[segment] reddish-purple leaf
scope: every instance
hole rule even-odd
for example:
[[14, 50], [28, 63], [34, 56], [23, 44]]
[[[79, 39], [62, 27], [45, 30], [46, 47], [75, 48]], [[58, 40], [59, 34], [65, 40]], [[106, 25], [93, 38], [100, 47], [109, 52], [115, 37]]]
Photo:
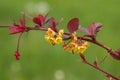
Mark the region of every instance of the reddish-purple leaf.
[[41, 21], [36, 17], [34, 17], [33, 20], [33, 22], [41, 26]]
[[25, 20], [26, 16], [27, 15], [23, 14], [23, 19], [20, 19], [20, 25], [19, 25], [14, 22], [14, 25], [8, 27], [8, 28], [10, 32], [10, 34], [14, 34], [23, 32], [27, 31], [26, 25], [25, 27], [26, 21]]
[[89, 31], [91, 35], [95, 35], [95, 23], [91, 23], [89, 29]]
[[39, 14], [38, 16], [33, 18], [33, 22], [39, 25], [40, 27], [43, 26], [43, 25], [45, 21], [45, 17], [43, 15]]
[[26, 16], [24, 12], [23, 17], [23, 19], [20, 19], [20, 23], [22, 27], [25, 27], [26, 21]]
[[83, 27], [79, 26], [79, 29], [83, 32], [88, 35], [90, 35], [90, 33], [88, 29]]
[[25, 21], [22, 19], [20, 19], [20, 23], [22, 27], [25, 27]]
[[68, 22], [67, 27], [70, 33], [73, 33], [78, 30], [79, 24], [79, 19], [78, 18], [74, 18], [72, 19]]
[[102, 24], [100, 23], [95, 23], [95, 33], [96, 35], [98, 31], [99, 32], [102, 28]]
[[96, 35], [98, 31], [99, 32], [102, 28], [102, 24], [100, 23], [91, 23], [90, 26], [89, 31], [91, 35]]
[[48, 24], [49, 27], [56, 32], [57, 32], [56, 26], [57, 24], [54, 18], [50, 18]]
[[120, 55], [120, 48], [115, 52], [118, 52]]
[[41, 23], [41, 25], [43, 25], [45, 20], [45, 17], [43, 15], [39, 14], [38, 17], [40, 19]]
[[10, 34], [14, 34], [19, 33], [26, 31], [26, 27], [20, 26], [18, 25], [14, 25], [9, 27], [8, 28], [10, 32]]

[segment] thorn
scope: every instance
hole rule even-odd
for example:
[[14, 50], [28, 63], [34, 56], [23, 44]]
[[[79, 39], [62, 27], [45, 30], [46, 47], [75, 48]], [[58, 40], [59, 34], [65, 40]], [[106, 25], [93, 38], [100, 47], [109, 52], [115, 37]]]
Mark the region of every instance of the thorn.
[[95, 60], [93, 64], [97, 67], [98, 67], [98, 62]]
[[105, 61], [108, 56], [108, 54], [106, 54], [100, 63], [104, 63], [102, 62]]

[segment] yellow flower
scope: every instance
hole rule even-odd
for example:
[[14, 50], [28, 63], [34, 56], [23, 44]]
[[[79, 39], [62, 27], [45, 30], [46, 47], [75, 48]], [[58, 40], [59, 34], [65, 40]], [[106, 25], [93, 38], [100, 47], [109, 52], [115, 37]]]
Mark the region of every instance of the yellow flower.
[[52, 45], [59, 44], [63, 42], [62, 36], [64, 32], [63, 30], [59, 30], [58, 34], [50, 28], [48, 28], [48, 31], [47, 31], [45, 36], [46, 40], [52, 44]]
[[56, 40], [56, 44], [62, 43], [63, 41], [63, 40], [60, 36], [56, 36], [58, 37], [54, 40]]
[[84, 46], [80, 46], [78, 47], [77, 48], [77, 53], [81, 54], [88, 48]]
[[61, 36], [63, 35], [64, 31], [65, 30], [59, 30], [58, 35]]
[[83, 46], [84, 46], [88, 47], [89, 45], [89, 43], [88, 42], [84, 42]]
[[81, 45], [80, 44], [77, 48], [77, 50], [78, 48], [77, 53], [82, 54], [83, 54], [85, 50], [86, 50], [89, 45], [88, 42], [82, 42]]
[[50, 42], [53, 46], [54, 45], [56, 44], [56, 40], [53, 38], [51, 37], [47, 39], [49, 43]]
[[75, 33], [73, 33], [71, 37], [73, 42], [76, 42], [78, 40]]
[[74, 51], [76, 45], [72, 43], [68, 44], [68, 45], [66, 49], [71, 52], [75, 52]]
[[49, 27], [47, 33], [46, 31], [46, 36], [50, 36], [51, 37], [55, 35], [56, 34], [55, 31], [54, 31], [50, 28]]
[[89, 42], [80, 42], [82, 43], [76, 42], [71, 42], [62, 48], [64, 48], [64, 49], [70, 52], [75, 53], [81, 54], [84, 53], [84, 52], [87, 48], [89, 44], [87, 43]]
[[76, 43], [72, 42], [70, 43], [65, 46], [63, 46], [64, 50], [66, 50], [73, 53], [76, 52], [76, 47], [77, 47]]

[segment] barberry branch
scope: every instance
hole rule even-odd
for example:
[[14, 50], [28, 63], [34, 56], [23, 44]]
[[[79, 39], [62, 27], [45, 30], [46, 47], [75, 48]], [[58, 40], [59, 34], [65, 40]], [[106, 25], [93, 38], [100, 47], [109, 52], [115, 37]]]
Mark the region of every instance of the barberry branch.
[[[108, 51], [108, 52], [112, 50], [111, 48], [101, 43], [96, 40], [91, 40], [93, 39], [86, 38], [82, 36], [77, 36], [78, 39], [88, 41], [101, 47]], [[44, 27], [37, 28], [39, 27], [30, 28], [32, 27], [27, 27], [27, 29], [28, 31], [33, 30], [38, 30], [47, 31], [49, 29]], [[66, 38], [62, 39], [64, 40], [67, 40], [72, 38], [70, 37]], [[64, 33], [64, 35], [72, 35], [69, 33]]]
[[[20, 40], [24, 32], [28, 32], [33, 30], [37, 30], [44, 31], [46, 32], [45, 39], [53, 45], [53, 46], [57, 44], [63, 43], [63, 49], [68, 51], [72, 53], [78, 53], [85, 64], [86, 64], [92, 67], [106, 75], [110, 80], [112, 79], [116, 80], [120, 80], [120, 79], [115, 76], [111, 74], [99, 67], [98, 62], [96, 61], [92, 64], [88, 61], [87, 60], [83, 54], [85, 50], [86, 50], [89, 45], [89, 43], [91, 43], [95, 44], [100, 47], [106, 50], [108, 54], [114, 58], [114, 59], [119, 60], [120, 60], [120, 49], [119, 49], [116, 51], [109, 47], [103, 44], [96, 39], [97, 35], [97, 33], [101, 30], [102, 26], [102, 24], [100, 23], [91, 23], [89, 28], [80, 27], [82, 26], [80, 25], [79, 24], [79, 20], [78, 18], [74, 18], [69, 21], [67, 25], [67, 28], [69, 32], [64, 32], [64, 30], [62, 29], [57, 29], [57, 25], [59, 25], [63, 19], [62, 19], [57, 22], [56, 22], [55, 18], [51, 17], [48, 17], [48, 13], [46, 16], [44, 16], [41, 14], [40, 14], [36, 17], [33, 18], [29, 16], [32, 20], [35, 25], [36, 26], [30, 27], [31, 26], [26, 26], [26, 16], [27, 16], [24, 12], [23, 17], [23, 19], [20, 19], [20, 24], [16, 24], [15, 22], [12, 26], [0, 26], [0, 28], [8, 28], [10, 30], [10, 34], [15, 34], [20, 33], [18, 40], [17, 47], [16, 51], [15, 51], [14, 55], [18, 61], [20, 58], [19, 59], [20, 55], [19, 50], [20, 44]], [[86, 34], [82, 36], [80, 36], [76, 34], [77, 30], [80, 30], [84, 32]]]
[[6, 25], [8, 26], [3, 25], [0, 25], [0, 28], [6, 28], [10, 26]]

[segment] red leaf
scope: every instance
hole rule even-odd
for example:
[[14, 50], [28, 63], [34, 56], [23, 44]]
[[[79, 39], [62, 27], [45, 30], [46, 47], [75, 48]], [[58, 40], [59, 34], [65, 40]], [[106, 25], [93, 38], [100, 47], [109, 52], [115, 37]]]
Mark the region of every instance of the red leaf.
[[25, 21], [22, 19], [20, 19], [20, 23], [22, 27], [25, 27]]
[[83, 32], [88, 35], [90, 35], [90, 33], [88, 29], [83, 27], [79, 26], [79, 29]]
[[24, 12], [23, 17], [23, 19], [20, 19], [20, 23], [22, 27], [25, 27], [26, 21], [26, 16]]
[[45, 17], [43, 15], [39, 14], [38, 16], [33, 18], [33, 22], [39, 25], [39, 26], [43, 26], [43, 25], [45, 21]]
[[91, 36], [92, 35], [96, 35], [98, 31], [99, 32], [102, 28], [102, 24], [100, 23], [91, 23], [90, 26], [89, 31]]
[[79, 19], [78, 18], [74, 18], [72, 19], [68, 22], [67, 27], [70, 33], [73, 33], [78, 30], [79, 24]]
[[120, 48], [115, 52], [118, 52], [120, 55]]
[[41, 25], [43, 25], [45, 20], [45, 17], [43, 15], [39, 14], [38, 17], [40, 19], [41, 23]]
[[102, 28], [102, 24], [100, 23], [95, 23], [95, 33], [96, 35], [98, 31], [99, 32]]
[[95, 23], [91, 23], [90, 26], [89, 31], [91, 35], [95, 35]]
[[8, 28], [10, 32], [10, 34], [14, 34], [26, 31], [26, 28], [24, 27], [22, 27], [18, 25], [12, 25], [14, 26], [9, 26]]
[[48, 24], [49, 27], [56, 32], [57, 32], [56, 26], [57, 24], [54, 18], [50, 18]]
[[41, 21], [38, 19], [40, 18], [34, 17], [33, 20], [34, 23], [41, 25]]

